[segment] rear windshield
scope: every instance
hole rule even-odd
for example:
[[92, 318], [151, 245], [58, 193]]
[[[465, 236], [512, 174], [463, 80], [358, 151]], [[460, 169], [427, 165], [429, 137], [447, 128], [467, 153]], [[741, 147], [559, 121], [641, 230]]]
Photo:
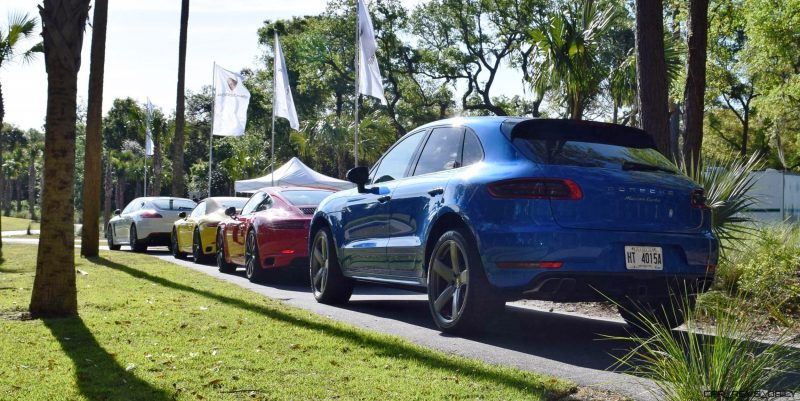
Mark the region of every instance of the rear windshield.
[[629, 163], [643, 164], [674, 171], [676, 167], [656, 149], [650, 137], [641, 130], [608, 124], [598, 124], [574, 122], [556, 123], [557, 119], [551, 124], [545, 123], [516, 127], [504, 124], [503, 130], [510, 138], [513, 131], [513, 144], [527, 157], [541, 164], [567, 165], [587, 167], [598, 167], [618, 169]]
[[322, 191], [289, 190], [291, 191], [282, 191], [281, 194], [291, 205], [314, 206], [319, 205], [321, 201], [334, 192]]
[[196, 205], [196, 203], [190, 200], [182, 199], [158, 199], [152, 201], [153, 205], [157, 208], [163, 210], [173, 210], [184, 211], [193, 210]]

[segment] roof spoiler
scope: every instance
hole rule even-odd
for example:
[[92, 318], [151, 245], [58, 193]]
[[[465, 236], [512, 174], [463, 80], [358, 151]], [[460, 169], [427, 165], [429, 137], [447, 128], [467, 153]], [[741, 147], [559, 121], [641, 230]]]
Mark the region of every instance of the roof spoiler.
[[544, 140], [567, 141], [575, 141], [593, 143], [597, 143], [641, 149], [647, 148], [658, 149], [652, 137], [644, 131], [637, 128], [615, 124], [591, 121], [560, 119], [528, 119], [526, 120], [508, 120], [503, 123], [503, 131], [508, 135], [510, 140], [520, 137]]

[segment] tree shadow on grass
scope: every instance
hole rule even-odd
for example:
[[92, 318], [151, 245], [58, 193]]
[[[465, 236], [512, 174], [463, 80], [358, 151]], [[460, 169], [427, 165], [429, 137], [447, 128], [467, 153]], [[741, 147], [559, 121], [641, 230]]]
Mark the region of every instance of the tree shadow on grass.
[[199, 295], [238, 308], [259, 314], [265, 317], [303, 328], [322, 332], [326, 335], [334, 336], [358, 346], [372, 348], [376, 355], [385, 356], [406, 360], [426, 365], [431, 368], [457, 372], [465, 379], [471, 378], [490, 381], [507, 387], [524, 391], [530, 395], [530, 399], [559, 399], [566, 394], [555, 394], [540, 387], [531, 388], [538, 384], [512, 372], [499, 372], [473, 365], [465, 370], [466, 366], [443, 355], [425, 350], [420, 347], [386, 339], [370, 333], [353, 328], [341, 327], [323, 318], [319, 320], [295, 316], [283, 311], [251, 303], [234, 298], [199, 289], [146, 273], [128, 266], [100, 257], [89, 259], [99, 265], [126, 273], [136, 278], [147, 280], [153, 283], [177, 290]]
[[165, 401], [174, 399], [162, 390], [154, 387], [125, 369], [98, 343], [94, 336], [84, 323], [82, 318], [41, 319], [45, 325], [59, 342], [62, 349], [74, 363], [76, 382], [80, 392], [89, 400], [140, 400]]

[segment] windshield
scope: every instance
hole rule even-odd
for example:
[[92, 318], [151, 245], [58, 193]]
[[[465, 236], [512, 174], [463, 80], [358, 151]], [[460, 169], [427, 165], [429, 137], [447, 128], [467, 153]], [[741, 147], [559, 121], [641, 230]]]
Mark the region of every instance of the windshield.
[[282, 191], [281, 194], [290, 204], [298, 206], [300, 205], [305, 206], [314, 206], [318, 205], [328, 196], [334, 192], [323, 191], [291, 190], [289, 191]]
[[157, 208], [163, 210], [171, 210], [186, 211], [193, 210], [197, 203], [187, 199], [157, 199], [152, 201], [153, 205]]

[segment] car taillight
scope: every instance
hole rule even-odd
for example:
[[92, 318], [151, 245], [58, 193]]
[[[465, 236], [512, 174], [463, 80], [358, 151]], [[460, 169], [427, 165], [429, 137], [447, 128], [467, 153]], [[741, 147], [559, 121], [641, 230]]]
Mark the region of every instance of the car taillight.
[[536, 199], [571, 200], [578, 200], [582, 199], [582, 190], [574, 181], [567, 179], [541, 178], [529, 178], [524, 179], [515, 179], [496, 182], [487, 185], [487, 189], [492, 196], [496, 198], [513, 198]]
[[695, 208], [710, 208], [706, 203], [707, 200], [704, 189], [698, 188], [692, 191], [690, 199], [691, 206]]
[[218, 222], [211, 222], [206, 224], [206, 227], [210, 228], [214, 228], [218, 226]]
[[154, 211], [148, 211], [143, 211], [140, 215], [140, 217], [145, 218], [160, 218], [164, 217], [160, 214]]

